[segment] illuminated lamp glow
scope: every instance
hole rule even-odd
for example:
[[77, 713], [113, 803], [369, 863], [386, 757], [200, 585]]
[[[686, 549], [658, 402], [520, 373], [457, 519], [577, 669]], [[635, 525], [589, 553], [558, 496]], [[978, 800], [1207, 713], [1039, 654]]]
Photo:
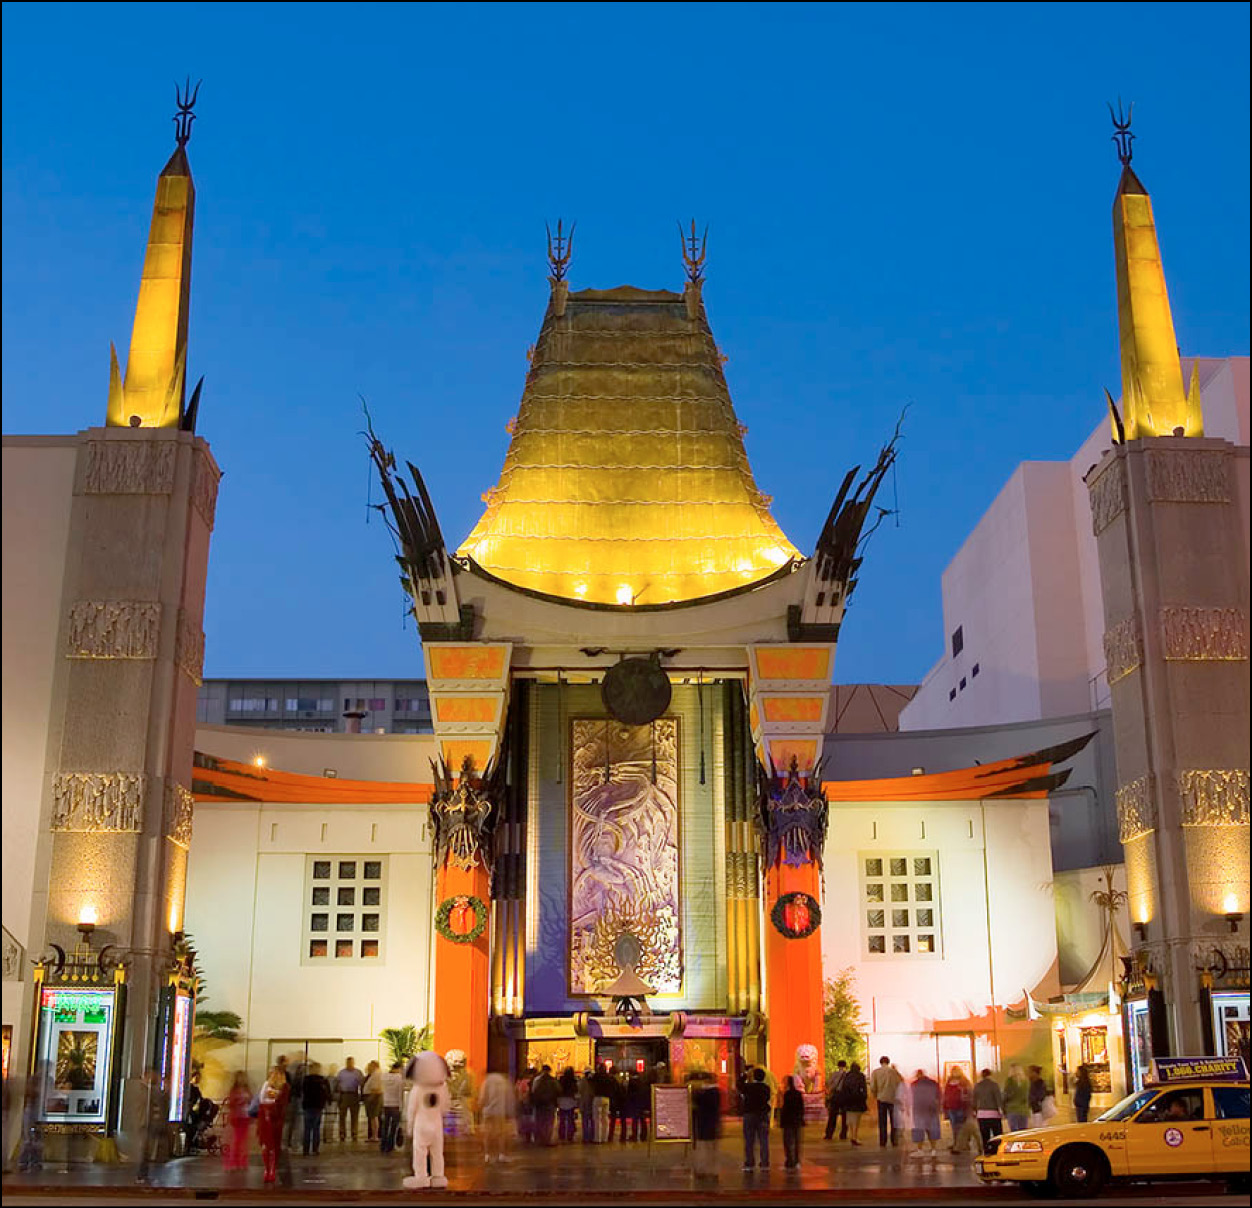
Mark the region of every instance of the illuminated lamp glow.
[[630, 586], [623, 584], [616, 589], [616, 602], [620, 605], [629, 605], [633, 603], [634, 598], [634, 594]]
[[79, 925], [88, 925], [93, 926], [98, 923], [98, 912], [95, 906], [90, 904], [84, 904], [80, 910], [78, 920]]
[[1231, 914], [1239, 912], [1239, 903], [1237, 895], [1233, 891], [1226, 894], [1223, 900], [1222, 911], [1226, 914]]
[[256, 754], [253, 758], [252, 762], [256, 767], [263, 768], [266, 766], [266, 757], [262, 754]]

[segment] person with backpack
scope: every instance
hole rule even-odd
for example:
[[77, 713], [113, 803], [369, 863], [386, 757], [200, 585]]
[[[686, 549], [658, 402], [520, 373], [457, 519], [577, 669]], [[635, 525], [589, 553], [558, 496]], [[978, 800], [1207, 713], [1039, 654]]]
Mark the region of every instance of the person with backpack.
[[847, 1140], [847, 1115], [841, 1101], [842, 1095], [841, 1089], [848, 1075], [847, 1061], [839, 1060], [835, 1069], [828, 1081], [826, 1098], [827, 1116], [824, 1139], [828, 1141], [833, 1137], [836, 1127], [840, 1127], [840, 1140]]

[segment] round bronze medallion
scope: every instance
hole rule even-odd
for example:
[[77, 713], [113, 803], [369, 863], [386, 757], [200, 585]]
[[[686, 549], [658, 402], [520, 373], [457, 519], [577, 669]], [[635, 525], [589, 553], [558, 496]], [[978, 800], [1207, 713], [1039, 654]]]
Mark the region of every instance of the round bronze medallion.
[[649, 658], [625, 658], [607, 670], [601, 685], [601, 695], [604, 706], [613, 718], [629, 725], [642, 725], [650, 723], [665, 713], [671, 701], [672, 691], [668, 676], [658, 663]]

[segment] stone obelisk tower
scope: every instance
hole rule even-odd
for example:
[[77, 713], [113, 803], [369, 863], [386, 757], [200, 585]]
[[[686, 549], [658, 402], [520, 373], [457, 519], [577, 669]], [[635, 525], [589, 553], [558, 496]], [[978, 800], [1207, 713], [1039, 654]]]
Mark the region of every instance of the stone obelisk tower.
[[1246, 947], [1249, 879], [1248, 450], [1204, 435], [1198, 376], [1185, 391], [1149, 195], [1131, 167], [1128, 122], [1117, 128], [1122, 171], [1113, 210], [1123, 380], [1122, 415], [1113, 410], [1115, 446], [1087, 476], [1104, 600], [1106, 656], [1116, 742], [1119, 826], [1125, 848], [1131, 920], [1141, 937], [1139, 959], [1163, 997], [1168, 1028], [1153, 1035], [1155, 1053], [1201, 1054], [1214, 1043], [1204, 971], [1218, 953]]
[[186, 404], [185, 381], [195, 191], [185, 149], [191, 121], [190, 103], [180, 103], [178, 146], [159, 175], [125, 380], [112, 356], [106, 425], [79, 433], [42, 805], [32, 936], [42, 935], [48, 951], [73, 947], [79, 923], [94, 922], [93, 949], [112, 944], [127, 986], [120, 1074], [122, 1127], [143, 1097], [131, 1092], [166, 1048], [156, 1033], [169, 1025], [157, 1014], [158, 997], [174, 966], [183, 924], [184, 890], [192, 821], [191, 781], [197, 692], [203, 661], [202, 621], [208, 553], [220, 472], [205, 441], [193, 433], [199, 389]]

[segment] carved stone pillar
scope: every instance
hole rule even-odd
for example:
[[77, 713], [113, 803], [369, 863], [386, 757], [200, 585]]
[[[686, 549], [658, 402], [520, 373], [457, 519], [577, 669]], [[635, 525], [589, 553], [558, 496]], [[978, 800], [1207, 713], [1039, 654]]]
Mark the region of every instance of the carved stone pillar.
[[769, 1066], [781, 1084], [784, 1077], [794, 1071], [801, 1046], [816, 1048], [817, 1086], [808, 1089], [819, 1090], [824, 1067], [823, 972], [820, 935], [822, 855], [825, 842], [828, 806], [817, 776], [803, 777], [794, 756], [786, 776], [761, 777], [758, 810], [765, 869], [765, 966], [767, 997]]
[[1146, 950], [1168, 1005], [1174, 1052], [1204, 1051], [1203, 997], [1191, 955], [1194, 945], [1228, 934], [1227, 914], [1248, 914], [1248, 807], [1249, 793], [1248, 584], [1246, 554], [1247, 451], [1215, 439], [1167, 437], [1133, 440], [1110, 451], [1088, 478], [1106, 625], [1105, 646], [1117, 752], [1119, 829], [1126, 856], [1131, 919], [1147, 928]]

